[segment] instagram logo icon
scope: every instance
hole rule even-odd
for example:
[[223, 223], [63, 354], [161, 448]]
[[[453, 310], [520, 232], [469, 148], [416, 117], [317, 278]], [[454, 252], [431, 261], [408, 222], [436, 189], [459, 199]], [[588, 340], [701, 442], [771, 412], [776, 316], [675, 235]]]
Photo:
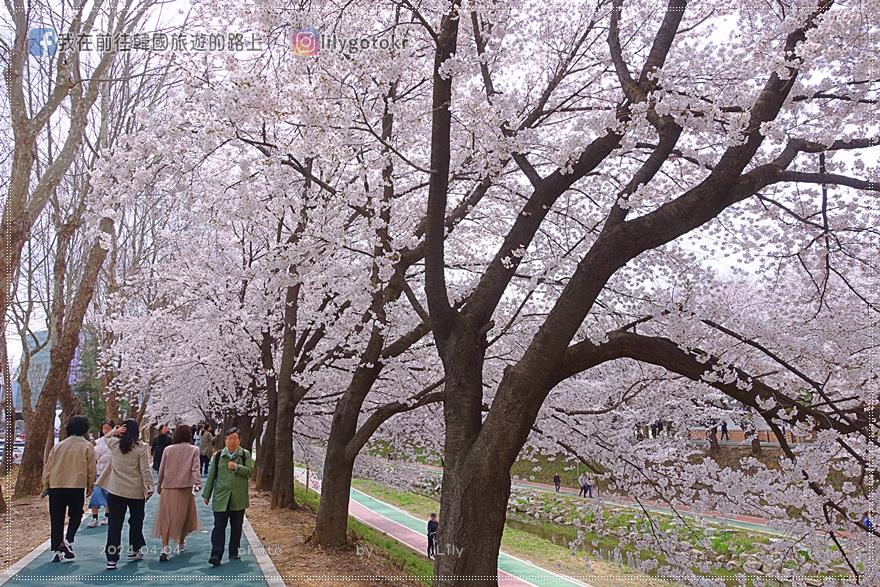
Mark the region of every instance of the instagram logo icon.
[[315, 29], [310, 27], [293, 32], [293, 51], [296, 56], [314, 56], [318, 54], [320, 50], [320, 33]]

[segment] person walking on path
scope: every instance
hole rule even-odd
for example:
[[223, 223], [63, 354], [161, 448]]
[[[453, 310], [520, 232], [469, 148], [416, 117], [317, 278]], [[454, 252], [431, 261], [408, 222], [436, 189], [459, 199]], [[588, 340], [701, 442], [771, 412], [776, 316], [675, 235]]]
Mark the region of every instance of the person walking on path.
[[207, 475], [209, 468], [211, 458], [214, 453], [214, 436], [212, 432], [212, 426], [207, 424], [201, 434], [199, 444], [199, 456], [202, 475]]
[[427, 540], [428, 544], [427, 549], [428, 560], [436, 558], [436, 540], [439, 529], [439, 525], [436, 513], [431, 513], [430, 518], [427, 524]]
[[159, 507], [152, 534], [163, 542], [159, 560], [163, 562], [169, 559], [171, 552], [169, 544], [171, 539], [175, 540], [178, 546], [178, 552], [184, 552], [186, 535], [201, 528], [195, 502], [193, 488], [201, 486], [199, 455], [199, 449], [191, 444], [192, 438], [190, 426], [180, 425], [175, 428], [172, 445], [165, 449], [160, 466], [157, 484], [157, 491], [160, 495]]
[[227, 524], [230, 525], [229, 560], [240, 560], [239, 552], [245, 509], [249, 506], [248, 489], [248, 480], [253, 471], [254, 462], [249, 451], [240, 446], [240, 434], [238, 428], [232, 427], [225, 432], [225, 447], [215, 455], [211, 462], [209, 473], [205, 485], [204, 502], [207, 506], [211, 501], [214, 518], [214, 525], [211, 536], [212, 548], [209, 563], [214, 566], [220, 564], [224, 548]]
[[578, 495], [580, 498], [581, 494], [585, 499], [589, 494], [589, 497], [593, 498], [592, 488], [592, 484], [590, 479], [585, 473], [581, 473], [578, 480], [581, 488]]
[[[52, 447], [44, 467], [42, 482], [43, 496], [48, 495], [51, 532], [50, 547], [54, 554], [51, 562], [72, 561], [75, 557], [72, 545], [81, 521], [85, 496], [92, 492], [96, 476], [96, 466], [95, 449], [85, 437], [89, 428], [88, 418], [82, 416], [72, 416], [66, 426], [67, 438]], [[66, 534], [64, 532], [65, 515], [69, 517]]]
[[561, 482], [561, 478], [558, 472], [554, 474], [553, 480], [556, 493], [560, 492]]
[[149, 463], [149, 446], [139, 441], [139, 429], [136, 420], [128, 419], [104, 436], [111, 453], [111, 461], [96, 483], [106, 490], [109, 512], [109, 521], [105, 552], [108, 570], [116, 570], [120, 555], [122, 529], [127, 509], [129, 513], [129, 560], [143, 560], [146, 543], [143, 534], [143, 524], [145, 512], [145, 503], [153, 495], [153, 484]]
[[578, 496], [587, 497], [587, 492], [586, 487], [587, 489], [588, 480], [585, 474], [581, 473], [578, 478], [580, 488]]
[[159, 429], [159, 433], [153, 440], [151, 447], [151, 453], [153, 460], [153, 469], [158, 473], [160, 466], [164, 449], [172, 444], [172, 438], [167, 425], [161, 425]]
[[[92, 515], [87, 527], [92, 528], [102, 525], [108, 524], [107, 494], [105, 490], [99, 486], [94, 486], [88, 506], [91, 510]], [[98, 438], [94, 445], [96, 461], [96, 475], [100, 476], [111, 460], [111, 452], [103, 436], [107, 434], [115, 427], [115, 423], [111, 420], [104, 420], [101, 429], [101, 437]], [[99, 523], [99, 511], [102, 506], [104, 509], [104, 516]]]
[[730, 437], [728, 429], [727, 422], [722, 420], [721, 425], [721, 439], [724, 440], [730, 441]]

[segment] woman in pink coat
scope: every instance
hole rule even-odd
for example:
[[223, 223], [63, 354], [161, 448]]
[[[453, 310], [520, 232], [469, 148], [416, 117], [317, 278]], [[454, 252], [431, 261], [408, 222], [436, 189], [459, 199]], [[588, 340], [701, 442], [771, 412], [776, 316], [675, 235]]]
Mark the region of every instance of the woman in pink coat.
[[190, 427], [186, 425], [180, 425], [175, 428], [171, 445], [164, 450], [159, 470], [157, 489], [160, 496], [160, 504], [153, 531], [154, 536], [162, 540], [163, 546], [159, 561], [168, 561], [171, 551], [169, 544], [172, 538], [178, 543], [178, 552], [184, 551], [186, 536], [201, 527], [192, 488], [201, 486], [199, 449], [191, 444], [192, 434]]

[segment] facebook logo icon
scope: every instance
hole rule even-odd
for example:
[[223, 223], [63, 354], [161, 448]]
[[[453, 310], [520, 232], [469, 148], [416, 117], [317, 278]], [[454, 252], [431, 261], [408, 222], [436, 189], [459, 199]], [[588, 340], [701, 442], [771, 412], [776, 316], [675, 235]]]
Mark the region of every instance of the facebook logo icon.
[[30, 55], [37, 57], [53, 56], [57, 49], [58, 39], [57, 34], [54, 28], [31, 28], [28, 33], [28, 50]]

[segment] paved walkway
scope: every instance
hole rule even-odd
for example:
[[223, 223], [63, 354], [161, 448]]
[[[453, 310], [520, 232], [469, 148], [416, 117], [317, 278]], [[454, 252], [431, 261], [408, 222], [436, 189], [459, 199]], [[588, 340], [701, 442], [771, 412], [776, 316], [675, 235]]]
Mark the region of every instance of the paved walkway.
[[[349, 513], [358, 520], [380, 531], [421, 554], [427, 551], [426, 522], [401, 509], [373, 497], [353, 488], [350, 495]], [[587, 583], [557, 574], [509, 554], [501, 552], [498, 559], [499, 583], [506, 586], [563, 587], [592, 587]], [[316, 491], [320, 491], [320, 482], [313, 475], [310, 479], [310, 487]], [[296, 472], [299, 481], [305, 483], [305, 471], [298, 468]], [[438, 549], [442, 551], [447, 547], [438, 543]]]
[[[278, 585], [278, 574], [246, 520], [240, 561], [227, 561], [225, 552], [222, 566], [212, 567], [207, 562], [210, 552], [210, 531], [213, 525], [213, 514], [200, 498], [196, 499], [203, 528], [188, 536], [186, 551], [175, 555], [167, 562], [158, 562], [162, 542], [152, 536], [153, 521], [158, 510], [159, 496], [155, 495], [147, 502], [144, 531], [147, 543], [144, 561], [129, 561], [123, 556], [116, 571], [105, 570], [106, 559], [104, 554], [107, 526], [85, 527], [90, 518], [85, 517], [73, 543], [76, 559], [70, 562], [52, 563], [48, 541], [0, 575], [0, 585], [7, 587], [38, 584], [51, 582], [55, 585], [79, 585], [148, 584], [152, 587], [178, 586], [215, 586], [222, 583], [238, 585]], [[123, 549], [127, 549], [127, 524], [123, 529]]]

